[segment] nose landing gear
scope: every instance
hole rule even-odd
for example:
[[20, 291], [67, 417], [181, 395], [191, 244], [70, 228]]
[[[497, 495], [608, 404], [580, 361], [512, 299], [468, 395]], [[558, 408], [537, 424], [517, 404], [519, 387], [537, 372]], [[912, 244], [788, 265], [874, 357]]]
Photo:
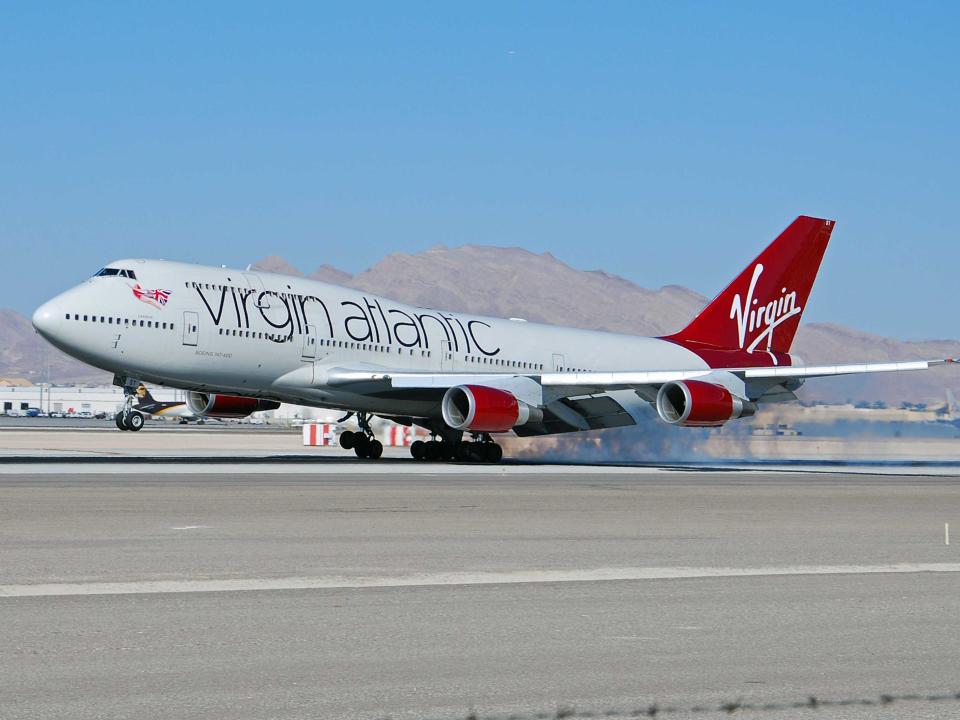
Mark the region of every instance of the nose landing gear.
[[124, 386], [125, 398], [123, 407], [115, 416], [115, 423], [118, 429], [122, 431], [139, 431], [144, 426], [145, 422], [144, 415], [133, 408], [135, 398], [133, 389], [126, 385]]

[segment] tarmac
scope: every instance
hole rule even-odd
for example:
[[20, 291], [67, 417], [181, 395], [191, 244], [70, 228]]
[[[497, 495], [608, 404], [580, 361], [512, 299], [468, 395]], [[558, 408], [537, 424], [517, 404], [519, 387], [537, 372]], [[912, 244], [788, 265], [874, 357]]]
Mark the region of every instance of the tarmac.
[[[445, 718], [555, 715], [559, 707], [597, 714], [674, 707], [674, 717], [726, 717], [723, 702], [768, 703], [958, 692], [960, 553], [945, 538], [945, 523], [960, 529], [960, 484], [950, 469], [906, 475], [837, 468], [816, 473], [702, 468], [426, 465], [399, 457], [385, 465], [333, 458], [309, 461], [272, 456], [243, 428], [212, 434], [263, 455], [254, 462], [209, 462], [189, 433], [81, 431], [87, 447], [63, 448], [70, 433], [42, 430], [47, 440], [27, 443], [27, 431], [0, 432], [0, 555], [0, 718]], [[960, 702], [917, 698], [882, 706], [840, 705], [813, 712], [773, 708], [740, 712], [754, 717], [931, 718], [960, 714]], [[109, 459], [123, 443], [160, 443], [170, 454], [126, 455], [120, 464]], [[67, 451], [85, 453], [82, 464], [61, 460]]]

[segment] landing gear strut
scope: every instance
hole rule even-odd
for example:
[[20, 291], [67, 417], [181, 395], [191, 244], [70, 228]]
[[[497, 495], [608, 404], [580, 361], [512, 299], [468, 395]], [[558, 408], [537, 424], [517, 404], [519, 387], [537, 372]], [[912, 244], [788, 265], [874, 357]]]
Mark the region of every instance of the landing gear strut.
[[[416, 441], [410, 445], [411, 456], [417, 460], [437, 461], [441, 460], [452, 461], [497, 463], [502, 460], [503, 454], [501, 446], [494, 442], [488, 433], [475, 434], [472, 442], [463, 440], [461, 432], [455, 436], [444, 436], [438, 433], [431, 441]], [[436, 439], [439, 434], [440, 440]]]
[[360, 412], [356, 414], [360, 432], [346, 431], [341, 434], [339, 440], [341, 447], [348, 450], [352, 448], [359, 459], [377, 459], [381, 457], [383, 450], [383, 444], [374, 438], [369, 422], [371, 414]]
[[145, 419], [143, 414], [133, 409], [135, 397], [135, 389], [138, 385], [138, 383], [131, 386], [129, 382], [124, 385], [124, 390], [125, 396], [123, 408], [115, 415], [115, 423], [118, 429], [125, 431], [139, 431], [145, 425]]

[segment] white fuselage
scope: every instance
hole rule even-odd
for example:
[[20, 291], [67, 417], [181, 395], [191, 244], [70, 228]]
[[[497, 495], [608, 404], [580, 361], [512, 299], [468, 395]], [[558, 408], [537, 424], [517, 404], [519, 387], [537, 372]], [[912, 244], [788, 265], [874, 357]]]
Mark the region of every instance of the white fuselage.
[[393, 414], [439, 417], [438, 402], [405, 392], [365, 391], [362, 386], [338, 387], [326, 383], [327, 373], [333, 368], [451, 373], [493, 373], [535, 375], [541, 372], [704, 369], [709, 366], [696, 354], [670, 341], [414, 307], [372, 294], [297, 277], [154, 260], [123, 260], [111, 263], [104, 272], [126, 269], [129, 273], [95, 276], [48, 302], [35, 312], [34, 325], [48, 340], [72, 356], [117, 375], [183, 389], [272, 398], [291, 403]]

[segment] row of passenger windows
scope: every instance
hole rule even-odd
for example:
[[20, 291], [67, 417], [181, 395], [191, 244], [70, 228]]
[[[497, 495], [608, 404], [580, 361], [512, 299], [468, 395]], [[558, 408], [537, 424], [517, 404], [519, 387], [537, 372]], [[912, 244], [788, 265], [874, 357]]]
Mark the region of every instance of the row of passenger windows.
[[[186, 281], [184, 286], [188, 289], [192, 288], [219, 291], [225, 290], [247, 292], [255, 290], [253, 287], [239, 287], [223, 284]], [[275, 294], [282, 298], [287, 297], [288, 293], [278, 292]], [[287, 289], [292, 291], [292, 286], [288, 284]], [[228, 277], [228, 282], [232, 279]]]
[[517, 369], [534, 370], [542, 370], [544, 365], [537, 363], [510, 360], [502, 358], [496, 358], [465, 355], [463, 360], [468, 363], [480, 364], [484, 364]]
[[260, 332], [255, 331], [218, 328], [218, 334], [224, 336], [243, 337], [253, 339], [261, 339], [270, 340], [276, 342], [291, 342], [293, 338], [291, 336]]
[[[391, 346], [386, 346], [368, 343], [321, 338], [319, 342], [321, 346], [327, 347], [347, 349], [355, 349], [385, 353], [393, 353]], [[408, 355], [413, 356], [417, 353], [422, 357], [431, 357], [433, 351], [420, 349], [397, 347], [397, 355], [403, 355], [406, 349]]]
[[65, 320], [89, 322], [128, 327], [143, 327], [168, 330], [174, 330], [174, 323], [137, 319], [123, 318], [108, 316], [84, 315], [66, 313]]
[[[323, 338], [318, 341], [321, 346], [325, 347], [360, 350], [385, 353], [393, 353], [392, 347], [388, 346], [350, 341], [345, 341]], [[246, 330], [218, 328], [218, 335], [245, 338], [271, 340], [275, 342], [289, 342], [293, 340], [292, 336]], [[415, 350], [411, 348], [397, 348], [397, 354], [402, 355], [406, 349], [409, 355], [414, 356], [416, 352], [422, 357], [431, 357], [433, 351], [427, 350]], [[310, 345], [316, 344], [316, 339], [311, 338]]]

